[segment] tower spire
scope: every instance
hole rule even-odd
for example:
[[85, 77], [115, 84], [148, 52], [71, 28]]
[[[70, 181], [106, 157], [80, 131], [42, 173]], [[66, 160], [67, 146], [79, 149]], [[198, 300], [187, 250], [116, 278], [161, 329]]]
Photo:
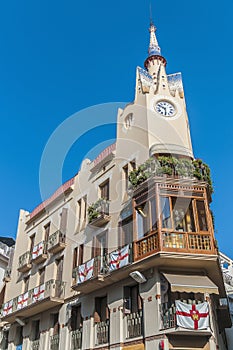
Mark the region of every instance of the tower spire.
[[158, 42], [156, 36], [156, 28], [153, 22], [152, 17], [150, 20], [150, 26], [149, 30], [150, 34], [150, 42], [148, 51], [149, 57], [155, 55], [161, 55], [161, 50], [158, 44]]

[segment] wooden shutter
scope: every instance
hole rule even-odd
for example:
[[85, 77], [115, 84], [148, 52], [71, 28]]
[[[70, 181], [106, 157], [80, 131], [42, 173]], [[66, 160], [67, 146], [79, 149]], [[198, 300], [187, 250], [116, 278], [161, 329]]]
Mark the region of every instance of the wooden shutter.
[[63, 265], [63, 258], [62, 258], [58, 260], [57, 261], [57, 278], [55, 278], [59, 281], [62, 281]]
[[49, 235], [50, 231], [50, 223], [49, 223], [44, 227], [45, 232], [44, 239], [46, 243], [48, 240]]
[[67, 223], [67, 218], [68, 210], [67, 208], [63, 208], [62, 210], [60, 224], [60, 229], [61, 233], [65, 234], [66, 233]]
[[73, 251], [73, 269], [77, 266], [77, 262], [78, 252], [78, 247], [75, 247]]
[[79, 244], [78, 253], [78, 265], [82, 265], [83, 263], [83, 251], [84, 247], [82, 243], [80, 246]]

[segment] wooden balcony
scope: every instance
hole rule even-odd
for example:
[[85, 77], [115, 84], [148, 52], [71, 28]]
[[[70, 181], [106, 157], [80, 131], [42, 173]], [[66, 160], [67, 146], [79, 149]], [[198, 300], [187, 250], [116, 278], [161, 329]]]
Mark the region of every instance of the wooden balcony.
[[16, 317], [29, 317], [36, 314], [56, 306], [64, 303], [65, 282], [60, 281], [56, 280], [50, 280], [24, 293], [4, 304], [1, 313], [1, 317], [3, 321], [6, 321], [11, 323], [14, 322]]
[[184, 252], [189, 253], [212, 254], [216, 253], [212, 236], [208, 233], [198, 233], [194, 232], [190, 233], [186, 232], [163, 232], [160, 236], [158, 232], [154, 232], [134, 242], [134, 262], [145, 258], [158, 252]]
[[71, 350], [80, 350], [82, 347], [82, 328], [80, 328], [71, 332]]
[[49, 236], [48, 243], [48, 251], [53, 254], [55, 254], [63, 250], [66, 246], [66, 235], [59, 230], [60, 231], [56, 231], [56, 232]]
[[19, 258], [18, 267], [18, 271], [21, 272], [26, 272], [30, 270], [32, 266], [31, 263], [31, 253], [32, 252], [28, 251], [27, 252], [20, 256]]
[[48, 255], [47, 254], [47, 242], [43, 241], [34, 246], [32, 253], [32, 259], [31, 261], [36, 264], [39, 264], [47, 260]]
[[89, 224], [90, 225], [97, 227], [101, 227], [108, 223], [109, 222], [111, 218], [109, 215], [109, 201], [102, 199], [100, 199], [95, 203], [90, 206], [89, 206], [88, 210]]

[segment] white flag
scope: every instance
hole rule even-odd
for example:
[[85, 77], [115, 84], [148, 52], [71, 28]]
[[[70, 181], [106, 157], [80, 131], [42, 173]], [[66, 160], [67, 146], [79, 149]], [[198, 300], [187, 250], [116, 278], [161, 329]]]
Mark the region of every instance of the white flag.
[[86, 281], [92, 277], [93, 276], [94, 262], [94, 258], [89, 261], [79, 266], [78, 271], [78, 279], [77, 284], [82, 283]]
[[200, 329], [207, 329], [209, 326], [209, 314], [208, 303], [206, 302], [200, 304], [194, 305], [196, 304], [187, 304], [180, 301], [175, 301], [176, 307], [176, 316], [177, 326], [183, 327], [184, 328], [197, 330]]
[[129, 245], [126, 245], [126, 246], [111, 253], [110, 254], [110, 260], [109, 265], [110, 271], [112, 271], [120, 268], [128, 264], [129, 262]]

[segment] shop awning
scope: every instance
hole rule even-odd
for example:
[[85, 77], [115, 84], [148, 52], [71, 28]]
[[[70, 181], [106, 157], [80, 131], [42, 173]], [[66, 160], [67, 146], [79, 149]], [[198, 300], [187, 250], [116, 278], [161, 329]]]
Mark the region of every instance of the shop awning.
[[219, 294], [218, 288], [207, 276], [189, 275], [179, 275], [163, 273], [163, 274], [170, 284], [171, 286], [171, 291], [174, 292], [200, 293]]

